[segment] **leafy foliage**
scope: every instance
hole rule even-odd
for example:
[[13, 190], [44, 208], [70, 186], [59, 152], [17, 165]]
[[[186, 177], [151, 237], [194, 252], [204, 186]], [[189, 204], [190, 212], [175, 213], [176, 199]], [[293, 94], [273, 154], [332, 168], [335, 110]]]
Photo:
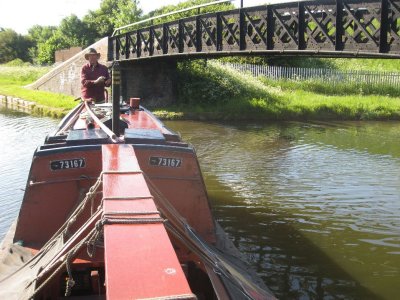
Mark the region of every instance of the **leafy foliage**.
[[142, 14], [142, 10], [138, 8], [138, 1], [134, 0], [102, 0], [100, 5], [100, 9], [93, 11], [89, 11], [88, 15], [85, 16], [83, 20], [88, 26], [89, 29], [96, 32], [98, 37], [102, 37], [111, 35], [116, 27], [119, 27], [131, 23], [135, 22], [139, 20]]
[[93, 42], [90, 38], [89, 30], [86, 24], [80, 20], [77, 16], [73, 15], [65, 18], [61, 21], [60, 26], [56, 30], [52, 30], [48, 28], [37, 28], [37, 31], [34, 31], [33, 34], [40, 32], [40, 29], [44, 30], [44, 33], [50, 37], [37, 43], [36, 54], [36, 61], [40, 64], [50, 64], [54, 62], [54, 54], [56, 50], [78, 46], [85, 47]]
[[393, 119], [400, 120], [400, 97], [398, 92], [385, 89], [381, 90], [370, 91], [371, 95], [367, 95], [354, 87], [343, 85], [345, 93], [333, 93], [328, 83], [313, 83], [307, 82], [302, 85], [279, 81], [273, 82], [269, 80], [260, 80], [248, 74], [243, 74], [231, 68], [205, 61], [193, 61], [179, 64], [179, 73], [178, 100], [174, 110], [184, 112], [192, 117], [201, 116], [210, 119], [239, 119], [278, 120], [311, 119], [367, 120], [386, 119]]
[[52, 35], [47, 41], [38, 44], [38, 53], [37, 60], [39, 64], [49, 64], [54, 63], [54, 54], [56, 50], [66, 48], [70, 46], [66, 41], [62, 35], [58, 31]]
[[5, 64], [5, 66], [10, 67], [18, 67], [29, 66], [27, 67], [31, 66], [31, 63], [27, 62], [25, 62], [19, 58], [17, 58]]
[[11, 29], [3, 29], [0, 33], [0, 63], [3, 63], [19, 58], [25, 61], [29, 61], [29, 53], [28, 49], [32, 46], [32, 41], [28, 38], [21, 35], [17, 33]]
[[80, 20], [75, 14], [65, 18], [61, 21], [60, 25], [57, 30], [56, 34], [63, 38], [65, 44], [67, 44], [71, 47], [74, 46], [87, 45], [92, 41], [89, 41], [87, 37], [88, 29], [85, 23]]
[[50, 38], [54, 33], [57, 29], [57, 27], [53, 26], [47, 26], [35, 25], [28, 30], [28, 35], [30, 38], [38, 43], [40, 43], [44, 42]]
[[[204, 7], [198, 10], [196, 9], [183, 12], [162, 18], [163, 19], [157, 19], [153, 22], [156, 24], [173, 21], [179, 19], [201, 14], [212, 12], [228, 10], [234, 8], [233, 4], [227, 3], [220, 4], [209, 6]], [[176, 11], [211, 2], [213, 2], [209, 0], [189, 0], [176, 4], [178, 5], [170, 5], [164, 6], [149, 13], [146, 17], [147, 18], [160, 15], [166, 14], [170, 12]]]
[[137, 1], [124, 0], [126, 1], [121, 1], [117, 2], [117, 7], [114, 11], [113, 15], [111, 16], [110, 20], [114, 28], [122, 27], [122, 26], [136, 22], [140, 20], [142, 14], [142, 10], [138, 8], [137, 3]]
[[206, 105], [226, 102], [230, 99], [240, 96], [240, 91], [237, 86], [226, 77], [223, 73], [217, 72], [207, 66], [207, 60], [196, 60], [194, 61], [186, 61], [178, 64], [178, 78], [177, 82], [179, 82], [178, 96], [181, 103], [195, 105], [200, 103]]

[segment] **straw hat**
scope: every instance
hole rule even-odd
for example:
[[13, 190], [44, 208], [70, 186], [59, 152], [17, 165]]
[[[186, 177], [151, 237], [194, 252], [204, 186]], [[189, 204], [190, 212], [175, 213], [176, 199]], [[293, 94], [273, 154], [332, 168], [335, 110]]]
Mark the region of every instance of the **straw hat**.
[[84, 56], [87, 61], [89, 59], [89, 55], [97, 55], [97, 58], [100, 58], [100, 53], [97, 52], [96, 49], [92, 48], [88, 48], [88, 49], [85, 54]]

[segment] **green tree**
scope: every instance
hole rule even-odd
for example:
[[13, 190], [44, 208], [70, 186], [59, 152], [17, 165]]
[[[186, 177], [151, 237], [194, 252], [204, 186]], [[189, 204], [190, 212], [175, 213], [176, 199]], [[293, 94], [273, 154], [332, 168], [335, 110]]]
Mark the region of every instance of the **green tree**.
[[138, 8], [137, 3], [137, 1], [132, 1], [129, 0], [125, 1], [119, 1], [117, 5], [117, 8], [115, 12], [111, 17], [110, 20], [114, 27], [114, 29], [126, 25], [136, 22], [140, 20], [142, 14], [142, 10]]
[[[55, 51], [76, 46], [81, 47], [86, 47], [95, 41], [91, 40], [91, 35], [87, 25], [83, 22], [74, 14], [63, 19], [57, 29], [53, 31], [40, 32], [40, 28], [36, 28], [32, 33], [33, 35], [38, 34], [40, 42], [37, 45], [37, 62], [41, 64], [49, 64], [54, 63], [54, 57]], [[46, 35], [51, 33], [50, 37]]]
[[[158, 19], [154, 21], [155, 24], [173, 21], [179, 19], [188, 17], [196, 15], [200, 13], [201, 14], [212, 12], [222, 11], [236, 8], [230, 3], [221, 3], [223, 4], [218, 4], [201, 8], [202, 9], [195, 9], [165, 17], [161, 19]], [[169, 13], [170, 12], [176, 11], [195, 6], [212, 2], [213, 1], [207, 0], [187, 0], [189, 1], [182, 2], [175, 5], [170, 5], [164, 6], [149, 13], [147, 17], [151, 17]]]
[[111, 35], [116, 27], [119, 27], [136, 21], [140, 19], [142, 14], [142, 10], [138, 8], [138, 1], [126, 0], [102, 0], [100, 5], [100, 9], [93, 11], [89, 11], [89, 13], [83, 18], [83, 22], [86, 23], [89, 29], [97, 32], [99, 38]]
[[28, 31], [28, 35], [36, 44], [39, 43], [44, 42], [50, 38], [54, 33], [57, 29], [57, 27], [53, 26], [49, 26], [33, 25]]
[[43, 44], [53, 36], [57, 29], [57, 27], [53, 26], [49, 26], [33, 25], [28, 31], [28, 37], [32, 40], [33, 44], [31, 48], [29, 48], [29, 55], [31, 59], [32, 62], [36, 63], [40, 63], [38, 59], [39, 54], [38, 50], [38, 46], [39, 44]]
[[0, 31], [0, 63], [5, 63], [13, 60], [18, 58], [24, 61], [30, 61], [29, 53], [28, 49], [32, 46], [32, 41], [28, 38], [17, 33], [11, 29], [4, 29]]
[[94, 41], [89, 41], [88, 35], [88, 31], [87, 25], [83, 22], [75, 15], [70, 16], [65, 18], [61, 21], [60, 25], [57, 30], [57, 34], [63, 38], [65, 44], [69, 45], [69, 47], [76, 46], [80, 46], [85, 47]]
[[54, 63], [54, 59], [55, 51], [58, 50], [68, 48], [70, 47], [66, 42], [65, 38], [61, 35], [59, 31], [56, 31], [49, 39], [44, 42], [38, 44], [38, 49], [37, 62], [42, 65], [46, 64], [50, 64]]

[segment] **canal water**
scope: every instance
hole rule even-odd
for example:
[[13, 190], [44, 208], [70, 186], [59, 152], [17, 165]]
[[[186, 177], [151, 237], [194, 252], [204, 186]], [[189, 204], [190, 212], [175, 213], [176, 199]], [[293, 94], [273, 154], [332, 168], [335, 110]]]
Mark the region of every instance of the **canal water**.
[[[258, 124], [252, 123], [228, 124], [174, 121], [166, 123], [170, 128], [180, 132], [183, 139], [195, 145], [216, 218], [274, 293], [281, 299], [397, 299], [400, 291], [400, 122], [293, 122]], [[0, 114], [1, 155], [0, 159], [0, 240], [18, 213], [33, 151], [56, 126], [56, 121], [44, 118], [38, 118], [1, 109]]]

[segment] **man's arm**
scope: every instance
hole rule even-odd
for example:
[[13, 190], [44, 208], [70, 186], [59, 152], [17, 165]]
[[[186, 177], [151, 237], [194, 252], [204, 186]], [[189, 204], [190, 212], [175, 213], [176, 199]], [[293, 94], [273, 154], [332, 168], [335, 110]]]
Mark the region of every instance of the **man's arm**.
[[90, 87], [95, 85], [94, 80], [89, 80], [88, 77], [88, 69], [84, 66], [81, 71], [81, 84], [85, 87]]

